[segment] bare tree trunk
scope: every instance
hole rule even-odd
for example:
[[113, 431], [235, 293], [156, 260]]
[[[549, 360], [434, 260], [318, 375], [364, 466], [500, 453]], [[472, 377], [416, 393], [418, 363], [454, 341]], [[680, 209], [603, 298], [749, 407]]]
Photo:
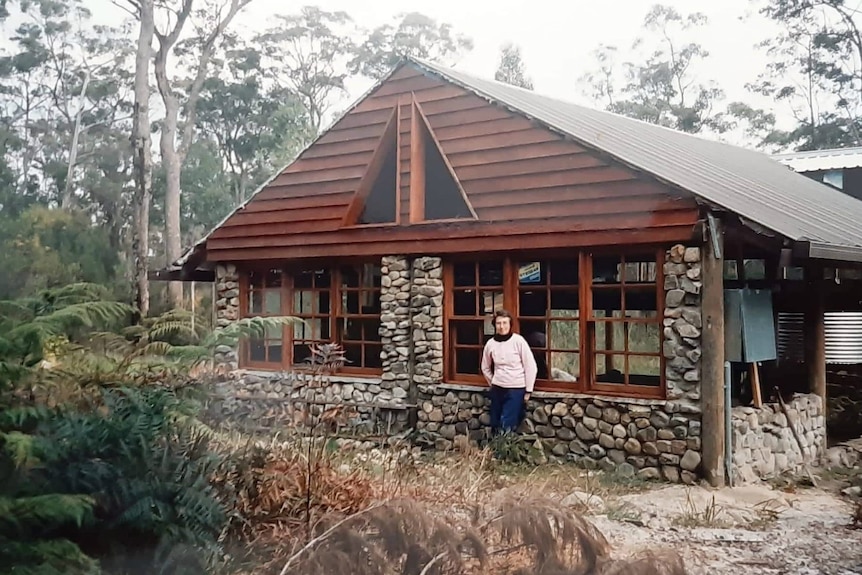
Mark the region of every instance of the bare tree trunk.
[[[207, 72], [218, 41], [233, 18], [250, 0], [231, 0], [226, 14], [217, 20], [217, 24], [203, 40], [197, 71], [192, 81], [183, 110], [184, 114], [184, 125], [182, 133], [178, 135], [179, 100], [171, 86], [167, 74], [167, 58], [176, 43], [191, 12], [194, 0], [183, 0], [182, 6], [176, 14], [176, 21], [172, 29], [166, 34], [155, 31], [160, 43], [155, 62], [155, 73], [158, 87], [166, 109], [165, 119], [160, 139], [160, 150], [166, 171], [165, 225], [166, 251], [166, 264], [170, 265], [182, 255], [180, 198], [181, 190], [181, 168], [192, 142], [194, 131], [196, 107]], [[182, 283], [173, 282], [168, 285], [169, 304], [175, 308], [184, 307]]]
[[84, 112], [86, 92], [88, 88], [91, 78], [89, 66], [87, 66], [80, 94], [80, 100], [78, 109], [75, 118], [72, 141], [70, 147], [66, 178], [61, 201], [61, 208], [65, 210], [70, 208], [72, 204], [72, 193], [74, 186], [74, 175], [78, 149], [79, 140], [82, 128], [82, 117]]
[[152, 42], [155, 30], [154, 19], [154, 0], [139, 0], [131, 4], [137, 8], [140, 25], [135, 62], [134, 101], [132, 143], [135, 184], [134, 205], [134, 229], [133, 250], [135, 274], [135, 300], [142, 316], [146, 316], [149, 312], [148, 258], [149, 254], [149, 208], [151, 197], [151, 146], [149, 112], [149, 66], [152, 53]]

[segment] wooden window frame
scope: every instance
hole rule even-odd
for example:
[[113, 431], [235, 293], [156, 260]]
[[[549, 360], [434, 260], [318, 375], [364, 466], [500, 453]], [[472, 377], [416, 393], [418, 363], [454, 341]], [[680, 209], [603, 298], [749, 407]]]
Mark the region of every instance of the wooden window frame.
[[[365, 266], [369, 264], [375, 265], [380, 269], [380, 263], [374, 262], [349, 263], [345, 263], [335, 266], [335, 277], [338, 282], [337, 294], [334, 296], [337, 300], [332, 320], [334, 324], [334, 329], [331, 333], [335, 334], [335, 339], [346, 349], [348, 344], [360, 346], [360, 351], [362, 359], [366, 356], [367, 346], [377, 348], [378, 357], [381, 364], [380, 368], [357, 366], [346, 364], [341, 371], [348, 374], [367, 375], [382, 375], [382, 360], [379, 356], [382, 349], [382, 339], [380, 335], [380, 328], [381, 314], [351, 313], [346, 312], [343, 307], [343, 294], [357, 293], [361, 298], [361, 293], [377, 293], [382, 296], [382, 286], [374, 286], [372, 281], [370, 287], [363, 287], [362, 284], [365, 277]], [[370, 320], [377, 320], [378, 339], [374, 340], [363, 339], [359, 340], [346, 340], [342, 332], [345, 320], [349, 319]], [[347, 266], [357, 267], [360, 287], [344, 287], [342, 279], [342, 268]]]
[[[619, 256], [624, 263], [626, 255], [655, 254], [656, 273], [655, 290], [657, 318], [634, 319], [634, 323], [656, 323], [661, 327], [663, 320], [664, 298], [663, 264], [666, 247], [646, 246], [628, 250], [597, 249], [577, 251], [579, 312], [578, 316], [580, 369], [577, 382], [568, 382], [556, 380], [537, 380], [535, 391], [546, 391], [580, 393], [598, 393], [611, 396], [657, 399], [666, 399], [665, 359], [660, 346], [657, 354], [625, 351], [626, 356], [658, 356], [660, 363], [660, 384], [656, 386], [604, 383], [597, 383], [592, 370], [595, 352], [590, 326], [596, 323], [592, 316], [593, 258], [605, 256]], [[455, 343], [452, 324], [460, 320], [477, 321], [479, 316], [471, 318], [454, 316], [454, 265], [460, 263], [473, 263], [477, 266], [482, 261], [503, 261], [503, 306], [513, 314], [513, 330], [520, 333], [520, 321], [542, 321], [548, 318], [521, 316], [519, 297], [520, 288], [517, 271], [518, 264], [523, 262], [574, 259], [572, 253], [528, 253], [504, 254], [497, 258], [479, 258], [475, 256], [458, 256], [444, 260], [444, 380], [451, 383], [482, 386], [486, 385], [483, 375], [461, 374], [455, 373]], [[632, 318], [619, 318], [623, 322], [632, 322]], [[660, 329], [660, 344], [664, 341]]]
[[[362, 266], [371, 262], [379, 266], [379, 263], [366, 261], [352, 262], [341, 261], [312, 266], [290, 267], [247, 268], [240, 270], [239, 287], [240, 307], [240, 318], [258, 317], [250, 314], [249, 305], [250, 289], [249, 278], [251, 273], [258, 273], [267, 269], [279, 269], [281, 273], [281, 315], [305, 318], [327, 318], [329, 328], [330, 338], [326, 339], [303, 341], [336, 342], [342, 343], [340, 330], [341, 320], [348, 318], [376, 319], [380, 322], [380, 314], [344, 314], [342, 308], [342, 267]], [[295, 286], [295, 278], [298, 273], [314, 269], [327, 269], [330, 275], [330, 287], [317, 289], [307, 288], [298, 288], [304, 291], [329, 291], [329, 314], [299, 314], [294, 312]], [[282, 359], [281, 363], [271, 362], [251, 362], [248, 353], [248, 341], [246, 337], [241, 340], [239, 348], [239, 363], [241, 368], [270, 371], [287, 370], [302, 372], [308, 369], [307, 365], [294, 363], [294, 325], [285, 325], [282, 330]], [[382, 368], [369, 368], [347, 364], [338, 372], [345, 375], [378, 376], [382, 375]], [[372, 288], [360, 290], [369, 291], [376, 289], [382, 293], [382, 288]], [[374, 345], [380, 342], [366, 342]], [[348, 291], [361, 291], [348, 288]]]
[[[623, 395], [633, 397], [666, 397], [665, 359], [663, 353], [664, 285], [663, 278], [664, 250], [655, 250], [655, 281], [631, 284], [639, 289], [652, 286], [655, 293], [656, 318], [633, 318], [625, 316], [626, 306], [626, 288], [629, 284], [625, 278], [626, 256], [645, 256], [653, 250], [643, 250], [630, 250], [623, 253], [599, 252], [590, 254], [586, 263], [590, 286], [586, 296], [584, 317], [586, 330], [582, 332], [589, 352], [585, 366], [587, 370], [587, 380], [590, 384], [590, 390], [610, 395]], [[629, 357], [654, 357], [659, 359], [659, 385], [655, 386], [629, 384]], [[658, 327], [659, 345], [656, 352], [629, 352], [628, 324], [653, 324]], [[595, 289], [608, 291], [619, 289], [622, 316], [617, 318], [594, 318], [593, 293]], [[623, 383], [597, 382], [594, 362], [600, 356], [610, 357], [624, 356]], [[619, 257], [623, 270], [620, 276], [620, 282], [605, 284], [592, 282], [594, 275], [593, 264], [596, 257]], [[600, 323], [605, 325], [605, 334], [609, 333], [606, 327], [623, 324], [623, 350], [597, 349], [593, 342], [596, 328]], [[637, 260], [642, 262], [651, 260]]]
[[[255, 317], [272, 317], [279, 314], [266, 313], [266, 307], [265, 294], [262, 306], [262, 314], [252, 314], [250, 310], [250, 298], [255, 291], [265, 291], [278, 288], [252, 288], [250, 281], [251, 273], [259, 273], [266, 274], [276, 268], [269, 268], [260, 268], [240, 274], [239, 288], [240, 318]], [[239, 357], [240, 365], [254, 369], [271, 370], [280, 368], [283, 364], [286, 350], [285, 341], [287, 335], [287, 329], [282, 327], [282, 362], [252, 361], [250, 354], [250, 342], [248, 338], [242, 338], [239, 349]], [[280, 275], [280, 315], [284, 314], [286, 295], [285, 275], [282, 271]], [[267, 341], [266, 336], [263, 341]]]

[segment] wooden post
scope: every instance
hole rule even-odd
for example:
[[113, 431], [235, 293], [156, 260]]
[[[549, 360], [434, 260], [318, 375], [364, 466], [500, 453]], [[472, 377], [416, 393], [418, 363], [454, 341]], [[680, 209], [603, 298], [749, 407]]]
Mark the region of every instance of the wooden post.
[[823, 268], [818, 265], [808, 265], [805, 270], [807, 291], [806, 296], [806, 305], [804, 317], [804, 358], [808, 371], [809, 392], [819, 395], [823, 403], [823, 410], [825, 416], [827, 395], [826, 382], [826, 375], [824, 297], [823, 293], [824, 289]]
[[[701, 443], [702, 469], [705, 479], [714, 487], [721, 487], [725, 485], [725, 474], [724, 463], [725, 447], [725, 425], [724, 364], [725, 360], [723, 271], [724, 261], [714, 250], [712, 236], [705, 241], [702, 263], [702, 321], [701, 394], [702, 422]], [[720, 222], [716, 221], [718, 246], [723, 252], [724, 236]]]

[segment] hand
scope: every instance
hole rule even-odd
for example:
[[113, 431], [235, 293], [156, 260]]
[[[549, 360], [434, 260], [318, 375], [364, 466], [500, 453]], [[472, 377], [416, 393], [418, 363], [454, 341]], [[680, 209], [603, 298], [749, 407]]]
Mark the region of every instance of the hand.
[[531, 393], [527, 392], [529, 393], [525, 393], [524, 398], [524, 402], [529, 401], [530, 397], [531, 397]]

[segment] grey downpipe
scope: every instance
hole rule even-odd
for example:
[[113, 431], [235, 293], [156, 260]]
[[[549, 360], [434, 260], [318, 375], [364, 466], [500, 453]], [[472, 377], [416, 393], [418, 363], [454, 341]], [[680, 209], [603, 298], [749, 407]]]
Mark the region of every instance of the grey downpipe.
[[733, 450], [732, 445], [731, 401], [731, 363], [725, 360], [725, 365], [724, 390], [725, 394], [724, 401], [725, 431], [725, 451], [724, 455], [728, 486], [734, 487], [734, 479], [732, 459]]

